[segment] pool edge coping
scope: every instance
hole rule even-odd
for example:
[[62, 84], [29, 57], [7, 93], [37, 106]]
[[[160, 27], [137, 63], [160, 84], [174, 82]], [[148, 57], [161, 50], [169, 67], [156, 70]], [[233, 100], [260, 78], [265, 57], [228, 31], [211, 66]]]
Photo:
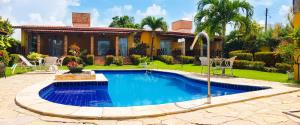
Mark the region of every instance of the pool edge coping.
[[[140, 106], [124, 107], [88, 107], [72, 106], [55, 103], [42, 99], [39, 95], [39, 91], [43, 88], [55, 82], [55, 80], [44, 81], [41, 85], [38, 83], [30, 86], [24, 89], [18, 93], [15, 99], [16, 104], [26, 109], [34, 112], [39, 114], [57, 117], [79, 119], [128, 119], [148, 117], [154, 117], [188, 112], [202, 109], [225, 105], [252, 100], [256, 99], [269, 97], [284, 94], [300, 91], [300, 88], [288, 87], [283, 85], [275, 86], [268, 86], [270, 89], [261, 90], [230, 95], [215, 97], [212, 98], [212, 104], [205, 104], [207, 98], [201, 99], [192, 100], [181, 102], [175, 103], [171, 103], [155, 105]], [[152, 71], [159, 71], [178, 74], [188, 78], [194, 79], [197, 76], [188, 76], [192, 74], [199, 75], [199, 74], [187, 72], [168, 70], [154, 70]], [[223, 82], [221, 83], [228, 84], [227, 82]], [[219, 83], [221, 81], [213, 81]], [[51, 108], [51, 110], [47, 110], [47, 108]], [[205, 80], [204, 77], [200, 79]], [[200, 80], [198, 77], [196, 80]], [[267, 87], [263, 85], [261, 86]]]

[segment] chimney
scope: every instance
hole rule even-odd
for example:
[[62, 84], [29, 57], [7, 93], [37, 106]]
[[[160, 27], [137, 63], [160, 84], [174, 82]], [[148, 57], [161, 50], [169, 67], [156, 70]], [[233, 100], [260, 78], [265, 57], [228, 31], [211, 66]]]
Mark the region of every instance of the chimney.
[[187, 33], [191, 33], [192, 31], [192, 21], [184, 20], [179, 20], [172, 23], [172, 31], [183, 32]]
[[72, 15], [72, 21], [73, 27], [90, 27], [90, 13], [79, 13], [73, 12]]

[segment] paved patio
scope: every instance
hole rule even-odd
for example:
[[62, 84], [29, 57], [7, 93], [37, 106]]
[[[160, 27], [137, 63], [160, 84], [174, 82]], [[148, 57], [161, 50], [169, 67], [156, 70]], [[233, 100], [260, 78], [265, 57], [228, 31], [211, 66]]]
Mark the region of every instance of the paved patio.
[[188, 125], [211, 124], [243, 125], [267, 125], [271, 124], [278, 125], [300, 125], [300, 119], [289, 116], [282, 113], [283, 111], [294, 110], [300, 110], [300, 92], [297, 92], [259, 99], [216, 107], [199, 110], [191, 112], [165, 116], [148, 118], [124, 120], [80, 120], [51, 117], [40, 115], [23, 109], [16, 105], [14, 100], [17, 93], [23, 89], [31, 85], [41, 81], [52, 79], [55, 76], [52, 74], [26, 74], [13, 76], [6, 79], [0, 79], [0, 125], [48, 125], [64, 124], [68, 125], [79, 124], [119, 125]]

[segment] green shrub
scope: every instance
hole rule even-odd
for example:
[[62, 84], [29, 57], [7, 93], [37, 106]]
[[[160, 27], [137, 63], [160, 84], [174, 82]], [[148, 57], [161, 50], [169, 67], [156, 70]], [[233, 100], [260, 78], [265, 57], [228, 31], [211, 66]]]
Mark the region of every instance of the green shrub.
[[13, 66], [15, 64], [20, 62], [20, 59], [19, 54], [10, 54], [10, 57], [9, 66]]
[[229, 57], [232, 57], [237, 56], [237, 58], [235, 59], [240, 60], [245, 60], [252, 61], [253, 59], [253, 55], [250, 53], [242, 53], [230, 52], [229, 55]]
[[9, 64], [10, 58], [7, 51], [5, 50], [0, 50], [0, 62], [3, 62], [7, 67]]
[[278, 72], [278, 69], [273, 67], [264, 67], [264, 71], [269, 72]]
[[114, 56], [112, 55], [107, 55], [105, 58], [105, 65], [110, 65], [114, 63]]
[[64, 60], [63, 61], [63, 65], [67, 65], [69, 62], [74, 61], [80, 64], [82, 63], [82, 59], [80, 57], [72, 56], [66, 56]]
[[278, 72], [285, 73], [288, 71], [289, 71], [293, 68], [292, 67], [290, 64], [282, 63], [276, 63], [275, 66], [278, 70]]
[[115, 57], [114, 60], [114, 64], [119, 65], [117, 66], [122, 66], [124, 63], [124, 58], [121, 56], [117, 57]]
[[179, 56], [179, 58], [177, 59], [179, 59], [181, 63], [185, 64], [189, 64], [194, 63], [195, 59], [194, 57], [190, 56]]
[[263, 70], [265, 65], [265, 64], [264, 62], [256, 61], [240, 60], [235, 60], [235, 61], [233, 65], [234, 68], [239, 69], [248, 69], [259, 70]]
[[140, 56], [142, 55], [136, 55], [134, 54], [130, 56], [130, 58], [133, 64], [135, 65], [139, 65], [140, 62], [142, 57]]
[[166, 55], [162, 55], [158, 57], [159, 60], [167, 64], [173, 64], [174, 62], [174, 58], [171, 56]]
[[36, 61], [42, 58], [42, 54], [41, 54], [34, 52], [30, 52], [28, 56], [27, 54], [27, 58], [32, 61]]
[[258, 70], [263, 70], [265, 66], [265, 63], [260, 61], [251, 61], [248, 67], [249, 69]]
[[267, 67], [274, 67], [277, 59], [276, 58], [276, 53], [274, 52], [257, 52], [256, 54], [255, 52], [254, 60], [256, 61], [260, 61], [265, 62]]
[[85, 60], [86, 64], [87, 65], [94, 65], [94, 55], [87, 55], [86, 58], [86, 62]]

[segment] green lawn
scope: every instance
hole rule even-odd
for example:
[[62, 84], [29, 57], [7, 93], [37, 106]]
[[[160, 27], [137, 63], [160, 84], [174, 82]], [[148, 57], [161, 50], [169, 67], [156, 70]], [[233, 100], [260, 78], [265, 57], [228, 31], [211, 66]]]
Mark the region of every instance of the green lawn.
[[12, 69], [9, 67], [6, 68], [6, 72], [5, 72], [7, 77], [10, 76], [14, 75], [19, 74], [25, 73], [29, 71], [33, 71], [33, 69], [31, 69], [27, 68], [27, 69], [19, 67], [16, 67], [14, 74], [12, 74]]
[[[286, 83], [297, 83], [294, 81], [288, 81], [287, 75], [286, 74], [278, 73], [274, 73], [266, 72], [251, 70], [238, 69], [234, 69], [234, 76], [236, 77], [253, 79], [262, 80], [279, 82]], [[197, 65], [192, 64], [188, 64], [182, 65], [180, 64], [168, 65], [159, 61], [154, 61], [147, 67], [150, 69], [162, 69], [179, 70], [189, 72], [201, 73], [201, 72], [202, 67]], [[142, 67], [133, 65], [129, 65], [117, 66], [113, 65], [109, 66], [103, 66], [93, 65], [91, 66], [86, 66], [85, 69], [97, 70], [112, 69], [143, 69]], [[203, 67], [203, 71], [202, 72], [207, 72], [207, 67]], [[229, 75], [231, 71], [227, 70], [226, 70], [226, 74]], [[67, 69], [67, 67], [63, 66], [64, 67], [60, 67], [60, 69]], [[219, 70], [216, 71], [219, 75], [221, 71]]]

